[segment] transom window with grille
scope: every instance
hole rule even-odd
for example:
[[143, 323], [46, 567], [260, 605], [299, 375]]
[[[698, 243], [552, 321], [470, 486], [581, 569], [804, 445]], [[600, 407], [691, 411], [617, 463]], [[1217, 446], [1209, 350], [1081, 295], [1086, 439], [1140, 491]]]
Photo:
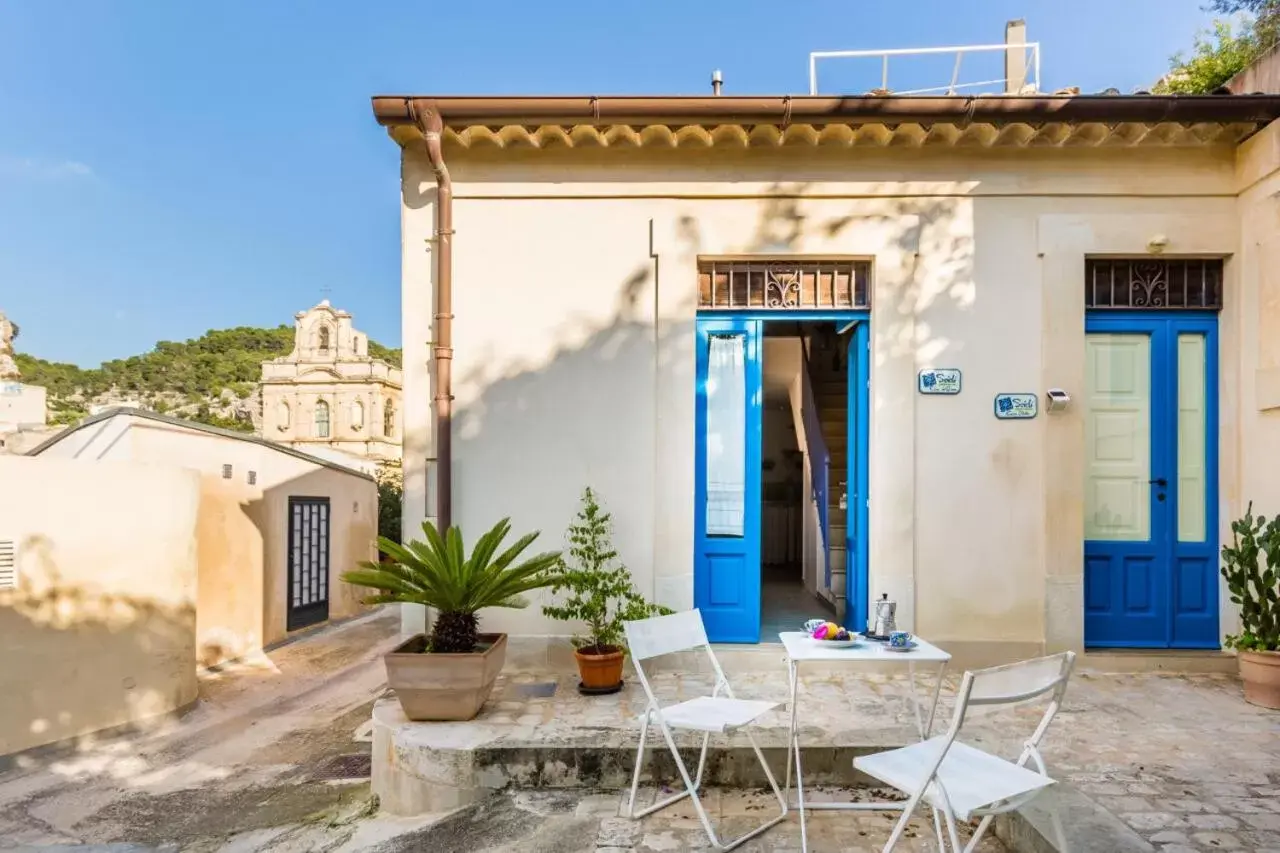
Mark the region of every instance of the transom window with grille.
[[870, 260], [801, 261], [769, 260], [701, 260], [698, 269], [698, 307], [702, 310], [725, 310], [746, 309], [787, 310], [820, 308], [837, 309], [865, 309], [870, 307]]
[[1170, 259], [1138, 258], [1122, 259], [1100, 258], [1086, 260], [1085, 295], [1087, 308], [1095, 310], [1119, 309], [1218, 310], [1222, 308], [1223, 288], [1223, 261], [1219, 259]]

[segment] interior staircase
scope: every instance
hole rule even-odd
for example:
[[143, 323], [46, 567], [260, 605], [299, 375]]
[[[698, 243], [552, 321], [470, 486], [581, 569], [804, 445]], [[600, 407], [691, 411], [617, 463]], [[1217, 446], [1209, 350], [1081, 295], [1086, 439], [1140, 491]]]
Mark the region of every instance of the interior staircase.
[[845, 586], [847, 559], [847, 512], [841, 503], [847, 492], [848, 452], [847, 406], [848, 396], [848, 357], [849, 335], [836, 336], [832, 331], [812, 334], [807, 341], [808, 369], [823, 436], [830, 456], [828, 500], [828, 557], [831, 569], [830, 592], [840, 620], [845, 618]]

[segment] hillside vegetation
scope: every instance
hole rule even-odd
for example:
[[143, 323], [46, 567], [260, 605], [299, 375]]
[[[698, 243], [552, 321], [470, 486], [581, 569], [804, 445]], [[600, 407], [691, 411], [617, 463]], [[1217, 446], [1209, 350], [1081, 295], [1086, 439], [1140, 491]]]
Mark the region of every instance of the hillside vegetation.
[[[253, 432], [255, 419], [259, 416], [257, 387], [263, 361], [289, 354], [294, 342], [294, 327], [283, 325], [273, 328], [242, 327], [209, 331], [200, 337], [182, 342], [160, 341], [151, 352], [103, 363], [99, 368], [84, 369], [72, 364], [51, 362], [21, 352], [14, 355], [24, 383], [46, 387], [49, 397], [52, 423], [72, 423], [86, 415], [89, 405], [138, 400], [155, 409], [217, 426]], [[368, 341], [370, 355], [401, 366], [401, 351]]]

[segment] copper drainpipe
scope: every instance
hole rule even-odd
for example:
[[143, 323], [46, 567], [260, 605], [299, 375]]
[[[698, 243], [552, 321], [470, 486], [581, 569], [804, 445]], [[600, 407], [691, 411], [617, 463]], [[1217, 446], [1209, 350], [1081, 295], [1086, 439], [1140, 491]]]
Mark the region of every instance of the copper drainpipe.
[[405, 98], [405, 106], [423, 135], [437, 187], [436, 222], [434, 237], [436, 260], [436, 301], [433, 355], [437, 388], [434, 396], [435, 418], [437, 526], [442, 535], [451, 525], [451, 434], [452, 406], [451, 367], [453, 352], [451, 341], [452, 313], [452, 266], [453, 204], [452, 181], [442, 153], [443, 120], [437, 105], [433, 101]]

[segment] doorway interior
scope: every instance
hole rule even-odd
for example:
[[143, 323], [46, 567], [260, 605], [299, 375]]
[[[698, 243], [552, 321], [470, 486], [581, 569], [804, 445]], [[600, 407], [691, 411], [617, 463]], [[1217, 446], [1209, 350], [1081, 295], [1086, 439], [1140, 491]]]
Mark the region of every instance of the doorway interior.
[[762, 441], [761, 450], [761, 638], [772, 639], [781, 631], [795, 630], [810, 618], [839, 618], [827, 569], [845, 565], [843, 502], [847, 503], [845, 475], [848, 443], [848, 334], [841, 335], [833, 323], [777, 321], [764, 324]]
[[867, 390], [865, 348], [867, 323], [832, 312], [822, 316], [699, 317], [695, 598], [713, 642], [776, 642], [780, 631], [798, 630], [806, 619], [822, 618], [853, 626], [865, 615], [865, 541], [857, 532], [865, 527], [866, 462], [865, 395]]

